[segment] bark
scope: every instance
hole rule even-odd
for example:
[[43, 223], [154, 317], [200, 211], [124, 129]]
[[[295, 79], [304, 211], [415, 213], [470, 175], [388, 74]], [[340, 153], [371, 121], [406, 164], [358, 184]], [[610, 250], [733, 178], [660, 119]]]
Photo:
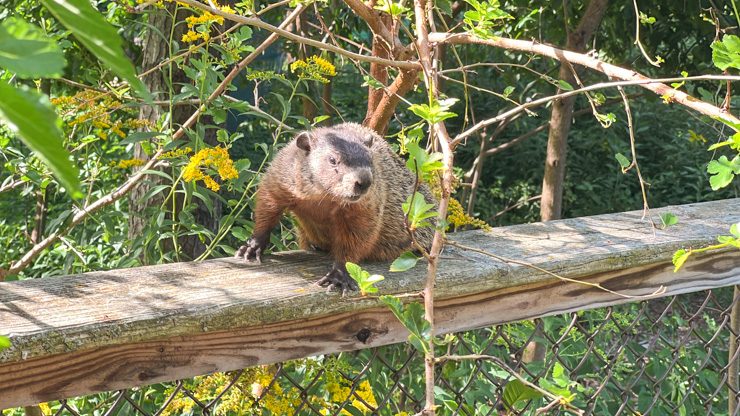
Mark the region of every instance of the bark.
[[[161, 194], [139, 204], [139, 200], [150, 188], [150, 184], [139, 182], [131, 190], [129, 198], [129, 207], [130, 211], [128, 236], [133, 242], [150, 222], [151, 215], [145, 212], [148, 208], [157, 209], [161, 206], [165, 195]], [[169, 90], [167, 78], [171, 77], [173, 87], [192, 82], [177, 65], [168, 65], [160, 70], [155, 71], [142, 79], [150, 92], [155, 93], [154, 100], [169, 100], [166, 91]], [[178, 23], [172, 31], [173, 20], [169, 15], [175, 11], [175, 3], [165, 3], [170, 14], [158, 13], [149, 15], [149, 24], [164, 34], [173, 33], [173, 41], [182, 45], [181, 38], [188, 29], [183, 20], [190, 14], [181, 7], [175, 19]], [[156, 66], [170, 56], [168, 41], [151, 28], [146, 33], [144, 42], [142, 70], [146, 71]], [[217, 227], [220, 214], [220, 201], [214, 201], [215, 214], [211, 214], [203, 203], [196, 198], [199, 208], [192, 212], [196, 222], [214, 231]], [[196, 235], [181, 237], [178, 241], [181, 253], [192, 260], [205, 251], [205, 246]], [[171, 109], [173, 126], [179, 126], [185, 123], [197, 107], [187, 105], [178, 105]], [[157, 106], [143, 106], [140, 111], [140, 118], [155, 124], [165, 110]], [[137, 142], [133, 157], [147, 161], [150, 157], [145, 153], [141, 144]], [[206, 130], [206, 135], [203, 139], [206, 144], [216, 144], [215, 129]], [[156, 175], [146, 175], [145, 180], [157, 184], [164, 184], [168, 180]], [[168, 252], [174, 248], [174, 243], [169, 239], [163, 241], [162, 251]], [[183, 208], [182, 197], [177, 198], [175, 211]], [[201, 116], [201, 123], [213, 124], [211, 120]], [[171, 200], [166, 209], [172, 210]]]
[[[322, 114], [329, 117], [321, 123], [325, 126], [333, 126], [333, 114], [334, 114], [332, 102], [332, 94], [333, 78], [335, 77], [330, 77], [329, 82], [322, 85], [321, 102], [322, 110]], [[334, 54], [328, 52], [327, 59], [334, 65]]]
[[[307, 88], [306, 95], [302, 96], [301, 98], [303, 110], [303, 117], [312, 123], [318, 112], [316, 105], [311, 98], [314, 95], [312, 91], [317, 83], [313, 82], [306, 83]], [[309, 37], [307, 18], [308, 14], [305, 10], [296, 20], [296, 23], [298, 34], [304, 37]], [[302, 45], [298, 45], [298, 55], [299, 59], [305, 61], [314, 54], [312, 46]]]
[[[363, 125], [376, 130], [379, 134], [384, 135], [387, 131], [389, 122], [394, 112], [397, 105], [400, 101], [400, 97], [411, 91], [418, 79], [419, 70], [400, 70], [398, 75], [391, 86], [387, 90], [381, 90], [382, 96], [371, 116], [364, 121]], [[368, 106], [368, 114], [372, 108]]]
[[39, 188], [36, 192], [36, 205], [34, 223], [34, 227], [31, 236], [31, 244], [36, 245], [44, 238], [44, 233], [46, 226], [48, 207], [48, 200], [51, 184], [44, 189]]
[[[368, 102], [366, 116], [363, 125], [370, 126], [376, 123], [372, 121], [376, 116], [377, 110], [386, 93], [383, 89], [377, 89], [368, 85]], [[371, 63], [370, 68], [370, 76], [384, 86], [388, 85], [389, 76], [387, 66], [375, 63]], [[373, 38], [372, 47], [372, 55], [387, 59], [391, 59], [392, 55], [386, 44], [381, 37], [377, 36]], [[386, 15], [386, 19], [380, 19], [382, 23], [390, 25], [390, 16]], [[387, 130], [387, 125], [384, 129]]]
[[[553, 101], [551, 116], [541, 204], [541, 220], [546, 221], [560, 219], [562, 210], [562, 199], [567, 147], [567, 140], [572, 119], [575, 96]], [[591, 0], [578, 27], [570, 33], [566, 45], [566, 50], [577, 52], [585, 52], [588, 41], [592, 37], [602, 18], [608, 4], [608, 0]], [[576, 82], [571, 65], [567, 62], [562, 61], [559, 73], [559, 79], [567, 82], [575, 87]]]

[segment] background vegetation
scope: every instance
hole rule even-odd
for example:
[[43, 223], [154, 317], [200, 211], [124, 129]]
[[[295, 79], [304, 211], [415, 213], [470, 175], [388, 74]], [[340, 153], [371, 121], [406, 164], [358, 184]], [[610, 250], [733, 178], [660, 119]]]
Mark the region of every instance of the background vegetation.
[[[227, 94], [213, 93], [236, 66], [267, 38], [270, 33], [174, 2], [137, 4], [127, 1], [96, 1], [90, 2], [122, 41], [120, 57], [131, 63], [138, 78], [127, 76], [126, 65], [106, 62], [48, 2], [9, 0], [0, 5], [0, 45], [31, 31], [57, 44], [65, 65], [26, 73], [15, 69], [13, 58], [0, 56], [0, 83], [37, 98], [40, 108], [53, 109], [60, 120], [48, 122], [60, 133], [62, 154], [68, 154], [80, 187], [53, 173], [48, 157], [9, 122], [0, 124], [0, 275], [6, 281], [230, 255], [250, 235], [252, 199], [260, 173], [270, 158], [298, 130], [321, 124], [370, 120], [368, 106], [378, 83], [370, 65], [282, 38], [251, 59], [227, 87]], [[611, 2], [587, 47], [597, 59], [658, 79], [721, 73], [712, 61], [712, 44], [738, 29], [732, 1], [683, 2]], [[549, 102], [482, 130], [455, 149], [456, 198], [469, 216], [459, 228], [475, 218], [495, 227], [541, 220], [540, 208], [551, 106]], [[637, 158], [648, 188], [646, 201], [651, 208], [738, 196], [738, 182], [713, 191], [706, 166], [724, 156], [736, 153], [728, 147], [709, 149], [710, 145], [726, 142], [734, 132], [723, 124], [637, 86], [628, 86]], [[453, 137], [479, 121], [497, 116], [517, 105], [561, 92], [568, 86], [557, 82], [558, 60], [489, 45], [467, 44], [439, 48], [439, 99], [458, 98], [447, 110], [456, 114], [444, 123]], [[644, 201], [634, 169], [623, 175], [616, 154], [630, 155], [630, 135], [621, 97], [615, 87], [592, 92], [592, 98], [606, 103], [599, 111], [613, 116], [607, 128], [591, 113], [589, 100], [580, 94], [575, 101], [562, 194], [562, 218], [641, 209]], [[527, 1], [453, 2], [438, 0], [431, 9], [438, 32], [476, 18], [475, 11], [488, 10], [477, 27], [484, 36], [527, 40], [564, 47], [586, 11], [589, 1]], [[307, 38], [329, 40], [344, 50], [373, 49], [374, 36], [366, 21], [345, 4], [337, 1], [262, 3], [221, 1], [218, 6], [224, 11], [254, 16], [277, 27], [297, 7], [304, 10], [288, 30]], [[409, 140], [427, 144], [426, 131], [409, 105], [429, 103], [429, 93], [419, 78], [386, 124], [375, 125], [402, 154]], [[696, 98], [731, 111], [735, 100], [730, 82], [701, 79], [677, 87]], [[414, 24], [412, 4], [370, 2], [396, 30], [401, 43], [410, 43]], [[156, 154], [159, 160], [134, 189], [78, 220], [75, 215], [122, 187]], [[273, 249], [282, 250], [296, 246], [289, 218], [272, 236]], [[584, 86], [609, 81], [603, 73], [579, 69], [579, 79]], [[38, 251], [25, 267], [14, 270], [28, 252], [54, 234], [60, 237]], [[168, 386], [142, 391], [142, 401], [158, 402]], [[290, 365], [296, 374], [310, 373], [318, 363], [308, 360]], [[360, 358], [342, 356], [322, 366], [341, 369]], [[194, 124], [180, 128], [201, 104], [206, 104]], [[505, 146], [479, 162], [483, 141], [487, 150]], [[476, 187], [469, 186], [477, 163], [482, 164]], [[94, 405], [105, 397], [80, 400], [80, 408]], [[261, 378], [258, 369], [244, 375], [250, 383]], [[470, 333], [471, 342], [485, 342], [485, 333]], [[512, 334], [527, 333], [527, 324], [511, 327]], [[637, 25], [645, 55], [635, 43]], [[638, 26], [636, 8], [645, 16]], [[391, 80], [402, 72], [391, 67]], [[454, 69], [467, 64], [466, 73]], [[368, 393], [383, 386], [367, 386]], [[330, 407], [331, 396], [322, 397]]]

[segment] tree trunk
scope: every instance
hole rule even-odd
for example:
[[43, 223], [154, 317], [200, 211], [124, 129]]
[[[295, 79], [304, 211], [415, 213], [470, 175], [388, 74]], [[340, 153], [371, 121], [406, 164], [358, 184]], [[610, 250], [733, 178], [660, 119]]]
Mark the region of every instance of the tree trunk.
[[[306, 118], [311, 124], [318, 113], [318, 109], [311, 97], [315, 96], [312, 91], [315, 91], [316, 86], [316, 82], [306, 82], [306, 95], [301, 97], [303, 112], [303, 117]], [[307, 19], [308, 15], [307, 11], [302, 12], [296, 20], [296, 23], [298, 31], [301, 36], [309, 38]], [[298, 53], [299, 59], [305, 61], [314, 54], [313, 48], [304, 44], [298, 44]]]
[[45, 188], [39, 188], [36, 192], [36, 203], [34, 223], [34, 227], [31, 236], [31, 244], [34, 245], [39, 243], [44, 238], [48, 209], [48, 200], [50, 192], [49, 192], [52, 185], [49, 185]]
[[[150, 221], [151, 215], [144, 212], [148, 207], [157, 208], [162, 205], [164, 195], [160, 194], [140, 204], [138, 202], [150, 188], [148, 184], [140, 182], [129, 193], [129, 205], [130, 211], [128, 237], [133, 241], [141, 234]], [[144, 77], [143, 81], [150, 92], [158, 92], [154, 98], [156, 100], [168, 100], [169, 84], [175, 88], [182, 83], [191, 83], [184, 71], [173, 63]], [[148, 24], [165, 34], [173, 33], [172, 41], [181, 44], [182, 35], [189, 30], [183, 20], [191, 13], [181, 7], [175, 19], [177, 23], [172, 31], [173, 19], [169, 16], [175, 12], [176, 3], [165, 3], [169, 13], [150, 14]], [[168, 41], [151, 28], [146, 31], [143, 50], [142, 70], [146, 71], [158, 65], [170, 56]], [[221, 206], [220, 201], [214, 200], [214, 214], [210, 213], [202, 201], [196, 198], [199, 208], [192, 212], [196, 222], [213, 231], [217, 229]], [[197, 257], [205, 251], [205, 246], [196, 235], [182, 237], [178, 239], [179, 253], [190, 259]], [[175, 128], [184, 123], [195, 110], [195, 106], [179, 105], [172, 108], [172, 124]], [[148, 120], [155, 125], [167, 107], [145, 106], [140, 109], [140, 118]], [[141, 143], [136, 143], [133, 157], [147, 161], [149, 157], [144, 151]], [[217, 145], [215, 129], [208, 129], [203, 140], [206, 144]], [[164, 184], [168, 180], [156, 175], [149, 175], [145, 178], [155, 184]], [[162, 250], [167, 252], [173, 249], [175, 244], [170, 240], [164, 240]], [[177, 196], [175, 212], [183, 207], [182, 196]], [[211, 117], [201, 116], [201, 124], [213, 124]], [[172, 210], [171, 200], [165, 209]], [[167, 78], [171, 78], [171, 83], [167, 82]], [[144, 257], [143, 262], [149, 262]], [[180, 92], [176, 89], [173, 94]]]
[[[560, 219], [562, 211], [562, 200], [568, 135], [572, 118], [575, 96], [553, 101], [551, 117], [541, 204], [541, 220], [546, 221]], [[581, 20], [577, 29], [570, 33], [566, 45], [567, 50], [578, 52], [585, 52], [587, 44], [601, 21], [609, 0], [591, 0]], [[572, 72], [572, 66], [563, 61], [559, 71], [559, 79], [567, 82], [575, 87], [576, 81]]]

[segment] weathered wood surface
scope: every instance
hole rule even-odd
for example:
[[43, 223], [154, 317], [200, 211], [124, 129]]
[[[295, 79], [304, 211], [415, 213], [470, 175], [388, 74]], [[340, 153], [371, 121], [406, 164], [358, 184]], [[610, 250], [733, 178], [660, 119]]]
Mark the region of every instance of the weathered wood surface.
[[[406, 341], [407, 333], [380, 301], [346, 299], [311, 284], [330, 269], [330, 259], [321, 253], [290, 252], [268, 255], [262, 265], [246, 264], [233, 259], [145, 267], [14, 282], [0, 283], [0, 334], [9, 335], [12, 346], [0, 354], [0, 409], [303, 357]], [[653, 209], [653, 217], [670, 210], [680, 219], [677, 225], [654, 232], [640, 211], [499, 228], [489, 233], [475, 231], [449, 235], [451, 240], [505, 257], [530, 262], [562, 275], [593, 282], [628, 295], [645, 295], [665, 285], [665, 296], [740, 283], [740, 250], [727, 249], [692, 258], [677, 275], [670, 261], [676, 249], [715, 244], [717, 235], [727, 235], [730, 223], [740, 222], [740, 199]], [[436, 293], [435, 314], [439, 333], [460, 331], [484, 326], [633, 301], [585, 285], [563, 282], [527, 267], [500, 263], [486, 256], [448, 247], [440, 264]], [[421, 291], [424, 283], [425, 264], [407, 273], [388, 273], [388, 262], [363, 265], [371, 272], [387, 276], [378, 286], [383, 294]]]

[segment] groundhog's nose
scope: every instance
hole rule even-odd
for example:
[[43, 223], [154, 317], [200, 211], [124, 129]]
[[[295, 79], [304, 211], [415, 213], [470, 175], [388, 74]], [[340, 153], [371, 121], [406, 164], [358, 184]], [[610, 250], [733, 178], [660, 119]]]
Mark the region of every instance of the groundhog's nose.
[[360, 195], [365, 193], [369, 188], [372, 183], [372, 175], [369, 171], [365, 171], [358, 174], [354, 187], [355, 194]]

